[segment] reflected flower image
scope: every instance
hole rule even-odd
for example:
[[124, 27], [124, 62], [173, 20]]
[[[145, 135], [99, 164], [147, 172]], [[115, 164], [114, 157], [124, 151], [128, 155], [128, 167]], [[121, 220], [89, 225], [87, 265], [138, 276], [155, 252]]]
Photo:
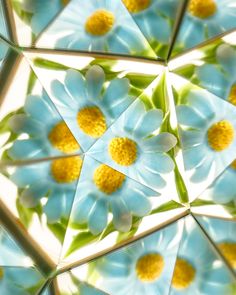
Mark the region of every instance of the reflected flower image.
[[[56, 41], [55, 47], [58, 48], [107, 52], [123, 54], [143, 54], [154, 57], [156, 56], [141, 33], [133, 20], [122, 5], [119, 0], [114, 0], [111, 2], [104, 0], [97, 1], [93, 0], [83, 2], [83, 7], [81, 7], [81, 2], [78, 0], [73, 0], [66, 8], [57, 20], [49, 28], [47, 32], [48, 34], [53, 36]], [[39, 40], [40, 45], [41, 40]]]
[[71, 216], [71, 220], [72, 224], [81, 224], [88, 223], [89, 230], [95, 235], [101, 233], [106, 228], [108, 221], [108, 215], [110, 211], [112, 214], [112, 219], [115, 229], [125, 232], [130, 230], [132, 223], [132, 216], [142, 217], [149, 214], [152, 208], [150, 200], [150, 197], [156, 197], [159, 195], [148, 188], [130, 179], [123, 174], [104, 164], [100, 164], [91, 158], [85, 157], [82, 171], [76, 194]]
[[97, 261], [96, 266], [97, 271], [101, 274], [102, 278], [100, 284], [103, 290], [112, 295], [124, 295], [128, 294], [139, 295], [161, 295], [169, 291], [169, 285], [171, 280], [177, 252], [179, 239], [177, 232], [178, 227], [175, 225], [171, 225], [164, 229], [157, 232], [152, 235], [123, 248], [120, 250], [103, 257]]
[[226, 100], [236, 106], [236, 50], [232, 47], [226, 44], [222, 44], [217, 48], [216, 53], [216, 57], [217, 63], [216, 65], [210, 64], [205, 64], [197, 68], [196, 67], [196, 72], [197, 76], [200, 81], [200, 85], [221, 98]]
[[213, 167], [218, 175], [233, 160], [235, 155], [236, 141], [235, 131], [236, 129], [236, 119], [233, 107], [227, 103], [222, 103], [222, 101], [213, 95], [203, 90], [191, 90], [186, 97], [187, 105], [179, 105], [177, 108], [177, 116], [181, 127], [182, 141], [184, 152], [184, 161], [186, 170], [195, 169], [191, 179], [195, 182], [199, 182], [207, 178], [207, 177]]
[[115, 169], [127, 175], [137, 181], [154, 189], [159, 189], [165, 187], [166, 183], [162, 176], [162, 174], [170, 173], [174, 168], [174, 164], [172, 158], [166, 153], [176, 145], [176, 140], [175, 136], [167, 132], [163, 132], [156, 135], [156, 133], [162, 125], [163, 114], [160, 109], [154, 109], [146, 111], [143, 103], [139, 100], [132, 105], [131, 105], [116, 123], [112, 125], [111, 129], [98, 141], [94, 145], [90, 150], [89, 153], [98, 160], [108, 164]]
[[218, 295], [223, 294], [231, 294], [229, 287], [232, 282], [233, 284], [233, 279], [222, 261], [220, 261], [212, 250], [211, 246], [195, 223], [188, 217], [185, 221], [185, 228], [175, 264], [172, 281], [171, 283], [172, 287], [170, 294], [173, 295], [207, 294], [205, 295], [216, 294]]
[[49, 0], [51, 1], [43, 0], [38, 1], [30, 0], [23, 0], [22, 5], [22, 10], [31, 15], [32, 15], [30, 23], [31, 24], [31, 28], [34, 34], [38, 35], [63, 8], [70, 0]]
[[29, 95], [26, 100], [24, 107], [24, 113], [13, 115], [10, 119], [8, 124], [13, 131], [18, 134], [22, 134], [25, 133], [29, 135], [29, 138], [16, 140], [13, 145], [8, 151], [9, 156], [13, 159], [31, 158], [36, 158], [52, 156], [56, 156], [78, 152], [80, 147], [79, 145], [73, 136], [70, 130], [60, 116], [54, 106], [45, 92], [40, 95]]
[[213, 218], [201, 217], [200, 221], [204, 226], [207, 232], [211, 238], [216, 244], [221, 252], [228, 261], [234, 270], [236, 271], [236, 238], [235, 234], [236, 228], [236, 224], [234, 221], [228, 220], [224, 220]]
[[236, 9], [234, 0], [190, 0], [187, 9], [187, 13], [185, 17], [178, 35], [177, 43], [187, 49], [197, 45], [205, 40], [213, 37], [233, 28], [236, 20]]
[[175, 16], [178, 4], [176, 0], [137, 0], [122, 0], [127, 9], [132, 16], [142, 32], [152, 46], [157, 46], [161, 44], [166, 44], [170, 41], [171, 33], [171, 29], [170, 20], [175, 18]]
[[82, 165], [82, 158], [79, 156], [69, 156], [71, 157], [62, 158], [29, 165], [16, 168], [14, 173], [9, 177], [17, 186], [20, 190], [20, 201], [26, 208], [33, 208], [40, 204], [41, 198], [47, 197], [47, 201], [43, 208], [44, 213], [47, 215], [47, 221], [50, 223], [54, 223], [58, 221], [62, 218], [68, 219], [73, 201], [76, 187]]
[[64, 84], [57, 80], [52, 81], [51, 90], [54, 97], [56, 106], [70, 128], [73, 134], [80, 142], [82, 149], [87, 150], [97, 138], [101, 137], [110, 125], [128, 106], [132, 101], [132, 100], [128, 93], [129, 91], [129, 80], [125, 78], [117, 78], [110, 81], [108, 86], [104, 92], [103, 91], [105, 80], [105, 74], [103, 70], [100, 66], [94, 65], [89, 68], [85, 75], [85, 79], [77, 70], [67, 70]]

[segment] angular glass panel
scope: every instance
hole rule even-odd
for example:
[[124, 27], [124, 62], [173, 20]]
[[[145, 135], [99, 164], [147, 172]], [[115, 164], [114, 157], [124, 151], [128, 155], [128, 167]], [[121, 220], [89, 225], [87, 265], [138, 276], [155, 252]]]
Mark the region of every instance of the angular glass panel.
[[81, 152], [79, 144], [73, 136], [69, 128], [59, 114], [54, 105], [41, 85], [39, 81], [31, 69], [25, 58], [21, 58], [20, 62], [15, 64], [16, 70], [9, 78], [11, 83], [2, 98], [3, 100], [0, 115], [2, 119], [1, 128], [1, 137], [2, 141], [1, 148], [1, 160], [5, 162], [18, 161], [37, 159], [44, 159], [50, 157], [56, 157], [71, 154], [80, 154]]
[[[32, 259], [37, 262], [37, 265], [42, 263], [48, 269], [53, 270], [58, 262], [62, 245], [64, 238], [78, 180], [82, 164], [82, 157], [78, 156], [68, 156], [63, 158], [57, 158], [53, 160], [29, 162], [24, 165], [1, 166], [1, 170], [0, 185], [4, 193], [1, 194], [1, 219], [7, 230], [18, 237], [18, 241], [25, 251], [29, 249]], [[7, 223], [10, 217], [11, 223]]]
[[171, 74], [175, 100], [177, 107], [177, 116], [180, 129], [181, 142], [183, 150], [184, 161], [187, 177], [187, 187], [191, 188], [189, 192], [191, 199], [197, 196], [230, 164], [234, 161], [236, 155], [235, 151], [236, 139], [234, 135], [236, 126], [235, 121], [236, 109], [230, 103], [226, 102], [209, 92], [192, 84], [186, 80], [176, 75]]
[[204, 229], [210, 237], [216, 244], [216, 245], [221, 252], [224, 257], [228, 262], [232, 268], [236, 271], [236, 260], [235, 256], [236, 250], [236, 234], [235, 236], [236, 228], [236, 222], [234, 221], [229, 220], [225, 219], [219, 219], [206, 217], [196, 216], [197, 220], [200, 222]]
[[128, 294], [140, 295], [151, 294], [168, 294], [169, 287], [171, 280], [176, 257], [178, 251], [179, 243], [182, 235], [183, 223], [183, 219], [179, 221], [151, 234], [143, 238], [109, 254], [102, 256], [87, 264], [71, 269], [72, 275], [80, 281], [84, 281], [102, 290], [111, 295]]
[[15, 32], [19, 45], [24, 46], [31, 46], [36, 40], [39, 35], [47, 26], [67, 4], [71, 0], [52, 0], [48, 1], [26, 0], [9, 0], [8, 7], [10, 11], [10, 15], [13, 19], [12, 20], [13, 29]]
[[185, 12], [182, 22], [180, 26], [177, 38], [173, 48], [172, 56], [199, 45], [203, 42], [213, 38], [221, 34], [236, 28], [236, 6], [234, 0], [209, 0], [205, 1], [199, 0], [189, 0]]
[[146, 0], [142, 1], [128, 0], [122, 0], [124, 4], [138, 26], [141, 31], [144, 35], [153, 49], [160, 58], [166, 59], [168, 55], [169, 50], [176, 23], [177, 23], [179, 13], [182, 8], [184, 1], [172, 0], [152, 0], [154, 1]]
[[213, 247], [209, 242], [206, 236], [191, 216], [185, 218], [185, 226], [176, 261], [171, 284], [170, 294], [176, 295], [179, 294], [226, 294], [233, 295], [235, 290], [236, 282], [235, 278], [221, 259]]
[[112, 4], [104, 0], [98, 2], [95, 0], [91, 0], [88, 2], [83, 2], [82, 6], [80, 0], [72, 0], [57, 18], [45, 31], [40, 37], [37, 43], [36, 42], [37, 47], [59, 49], [92, 51], [132, 55], [154, 58], [157, 56], [156, 55], [142, 34], [131, 16], [119, 0], [113, 0]]
[[230, 102], [235, 105], [236, 73], [236, 32], [233, 32], [206, 44], [170, 61], [169, 66], [171, 70], [189, 80], [195, 84]]
[[[137, 61], [130, 62], [115, 59], [107, 60], [97, 56], [97, 59], [88, 55], [84, 56], [67, 54], [49, 54], [35, 55], [31, 53], [26, 53], [32, 60], [32, 65], [43, 86], [46, 90], [63, 118], [80, 144], [85, 153], [89, 148], [121, 114], [137, 97], [142, 90], [149, 85], [156, 75], [163, 70], [163, 66], [159, 64], [141, 64]], [[140, 70], [144, 73], [139, 76]], [[139, 69], [143, 67], [143, 70]]]

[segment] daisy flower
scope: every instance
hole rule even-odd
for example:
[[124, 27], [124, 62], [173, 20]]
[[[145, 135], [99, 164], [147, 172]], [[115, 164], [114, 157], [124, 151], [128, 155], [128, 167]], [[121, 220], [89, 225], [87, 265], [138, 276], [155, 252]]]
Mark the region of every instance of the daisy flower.
[[165, 154], [176, 145], [176, 138], [172, 134], [165, 132], [158, 134], [157, 133], [162, 123], [163, 116], [163, 112], [159, 109], [146, 110], [142, 100], [136, 100], [111, 127], [104, 135], [101, 139], [97, 141], [89, 151], [89, 154], [98, 160], [129, 176], [131, 178], [154, 189], [163, 188], [166, 184], [166, 182], [161, 175], [163, 174], [170, 173], [174, 168], [174, 163], [170, 156]]
[[217, 63], [216, 65], [210, 64], [205, 64], [196, 68], [196, 75], [200, 81], [200, 85], [216, 95], [228, 101], [234, 105], [236, 105], [236, 50], [232, 47], [226, 44], [222, 44], [217, 48], [216, 53], [216, 57]]
[[80, 172], [82, 163], [82, 159], [78, 155], [79, 149], [79, 145], [64, 122], [60, 117], [45, 93], [41, 96], [28, 96], [24, 108], [25, 114], [14, 115], [9, 121], [9, 125], [14, 132], [21, 134], [27, 134], [30, 136], [26, 139], [20, 139], [16, 140], [8, 151], [8, 155], [13, 159], [21, 160], [24, 158], [30, 159], [51, 157], [52, 156], [63, 156], [73, 153], [77, 155], [69, 157], [42, 162], [42, 163], [16, 167], [10, 178], [17, 186], [21, 190], [19, 198], [21, 202], [25, 207], [32, 208], [38, 205], [43, 197], [48, 196], [48, 200], [43, 208], [48, 218], [48, 222], [56, 222], [62, 217], [68, 218], [74, 195], [74, 192]]
[[190, 295], [207, 294], [205, 295], [215, 294], [219, 295], [224, 294], [230, 294], [230, 286], [234, 281], [225, 265], [216, 256], [211, 246], [202, 232], [191, 218], [193, 217], [187, 217], [185, 221], [185, 228], [175, 264], [171, 285], [172, 286], [170, 294], [173, 295], [182, 295], [180, 294]]
[[184, 154], [183, 152], [185, 167], [188, 170], [195, 169], [194, 173], [190, 179], [194, 182], [199, 182], [207, 178], [211, 170], [214, 171], [214, 175], [217, 176], [232, 162], [236, 155], [236, 132], [236, 112], [232, 106], [216, 97], [214, 95], [203, 90], [196, 90], [194, 89], [189, 91], [186, 97], [186, 104], [177, 106], [177, 113], [178, 121], [181, 127], [181, 138]]
[[224, 32], [234, 27], [236, 20], [236, 6], [234, 0], [189, 0], [187, 11], [180, 30], [178, 35], [177, 42], [185, 48], [190, 48], [208, 39]]
[[30, 23], [30, 26], [32, 30], [36, 35], [40, 33], [50, 22], [56, 15], [70, 0], [41, 0], [37, 1], [33, 0], [23, 0], [22, 5], [21, 3], [22, 9], [23, 10], [32, 15]]
[[212, 239], [216, 244], [217, 245], [224, 256], [235, 270], [236, 272], [236, 238], [235, 234], [236, 230], [236, 222], [228, 220], [229, 221], [213, 218], [201, 217], [198, 217], [199, 220], [205, 228], [207, 232]]
[[158, 295], [167, 294], [169, 290], [169, 286], [172, 276], [176, 255], [177, 255], [179, 239], [179, 228], [174, 224], [164, 229], [157, 232], [120, 250], [96, 260], [96, 270], [100, 273], [101, 277], [99, 284], [103, 290], [112, 295], [124, 295], [128, 294], [137, 295]]
[[72, 223], [79, 224], [88, 223], [89, 230], [95, 235], [100, 233], [106, 228], [108, 221], [108, 215], [110, 211], [113, 217], [112, 221], [116, 229], [120, 231], [129, 231], [132, 224], [132, 216], [137, 216], [142, 217], [150, 213], [152, 207], [150, 197], [155, 197], [159, 195], [150, 189], [130, 179], [123, 174], [104, 164], [101, 164], [90, 157], [86, 156], [83, 164], [83, 168], [77, 190], [70, 220]]
[[122, 5], [119, 0], [113, 0], [112, 2], [105, 0], [95, 1], [97, 0], [92, 0], [84, 2], [77, 0], [72, 0], [56, 21], [52, 24], [38, 43], [39, 46], [43, 46], [45, 42], [44, 39], [52, 36], [55, 41], [55, 48], [76, 49], [90, 51], [97, 51], [117, 53], [128, 54], [140, 54], [146, 50], [150, 50], [149, 54], [153, 57], [155, 56], [148, 44], [133, 20]]
[[177, 1], [173, 0], [122, 0], [127, 9], [131, 14], [137, 24], [144, 35], [146, 37], [150, 44], [154, 43], [162, 43], [166, 44], [170, 41], [171, 31], [170, 19], [174, 19], [178, 5]]
[[129, 80], [125, 78], [117, 78], [110, 81], [106, 89], [103, 91], [105, 80], [105, 74], [103, 70], [100, 66], [94, 65], [89, 68], [84, 78], [81, 73], [75, 70], [67, 70], [64, 82], [64, 84], [57, 80], [52, 81], [51, 88], [52, 95], [54, 99], [53, 101], [61, 114], [63, 118], [70, 128], [73, 134], [80, 142], [82, 149], [87, 150], [94, 142], [97, 138], [101, 137], [113, 121], [128, 107], [132, 100], [128, 93], [129, 91]]
[[27, 295], [31, 294], [30, 289], [36, 286], [38, 286], [41, 282], [41, 286], [44, 282], [44, 279], [39, 272], [32, 268], [28, 268], [4, 267], [0, 267], [0, 293], [6, 295], [10, 295], [14, 294], [21, 295]]
[[58, 221], [62, 218], [68, 219], [74, 196], [74, 195], [82, 164], [82, 160], [80, 156], [69, 156], [71, 157], [62, 158], [29, 165], [16, 168], [10, 178], [17, 186], [21, 190], [19, 197], [22, 204], [28, 208], [34, 208], [39, 204], [42, 198], [47, 197], [47, 202], [43, 206], [43, 210], [47, 217], [47, 221], [50, 223], [54, 223]]
[[8, 151], [8, 155], [15, 160], [21, 160], [25, 158], [35, 158], [56, 156], [78, 152], [80, 147], [66, 124], [61, 118], [54, 106], [44, 91], [41, 95], [31, 95], [27, 96], [24, 108], [24, 113], [22, 114], [13, 115], [10, 119], [8, 123], [12, 131], [18, 134], [28, 134], [28, 139], [21, 139], [14, 141], [13, 146]]

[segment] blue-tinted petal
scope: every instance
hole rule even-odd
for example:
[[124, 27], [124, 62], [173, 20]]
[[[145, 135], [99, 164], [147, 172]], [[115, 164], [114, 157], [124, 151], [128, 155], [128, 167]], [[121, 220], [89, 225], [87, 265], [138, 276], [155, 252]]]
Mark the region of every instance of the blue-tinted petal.
[[200, 81], [200, 85], [216, 95], [224, 99], [226, 99], [226, 92], [225, 85], [227, 85], [228, 84], [226, 79], [224, 75], [219, 71], [219, 69], [212, 65], [208, 64], [204, 64], [204, 65], [197, 68], [196, 69], [196, 73]]
[[34, 119], [45, 123], [53, 117], [60, 119], [60, 117], [58, 113], [47, 95], [44, 92], [43, 96], [31, 95], [27, 96], [27, 97], [24, 108], [26, 112], [34, 118]]
[[65, 82], [64, 81], [67, 90], [69, 93], [72, 99], [76, 101], [83, 100], [86, 98], [85, 87], [85, 81], [83, 77], [80, 72], [77, 71], [72, 69], [68, 69], [66, 73]]
[[143, 158], [143, 165], [149, 170], [154, 172], [155, 173], [167, 173], [171, 172], [174, 168], [174, 163], [173, 161], [168, 155], [159, 153], [146, 153]]
[[99, 234], [100, 233], [104, 230], [107, 225], [108, 217], [108, 208], [107, 201], [103, 199], [101, 199], [96, 202], [89, 215], [88, 225], [91, 232], [95, 235]]
[[100, 66], [96, 65], [93, 66], [92, 65], [86, 73], [86, 79], [88, 94], [89, 99], [94, 100], [95, 100], [100, 96], [103, 84], [104, 84], [105, 79], [105, 75], [103, 70]]
[[94, 194], [90, 193], [90, 194], [85, 195], [85, 197], [78, 198], [78, 201], [76, 198], [75, 204], [73, 208], [71, 218], [72, 222], [83, 223], [88, 221], [88, 218], [92, 209], [95, 204], [96, 200], [96, 196]]
[[142, 192], [137, 189], [133, 188], [131, 188], [125, 192], [125, 197], [124, 195], [123, 199], [128, 209], [136, 216], [141, 216], [141, 217], [146, 215], [149, 214], [152, 208], [151, 203], [148, 199]]
[[142, 146], [145, 152], [166, 152], [168, 151], [176, 145], [177, 141], [175, 136], [171, 134], [166, 132], [162, 132], [162, 133], [149, 139], [146, 139], [142, 141]]
[[136, 127], [134, 133], [135, 136], [140, 137], [145, 137], [149, 136], [160, 127], [161, 123], [162, 123], [163, 113], [161, 110], [157, 109], [153, 109], [145, 113], [139, 123]]
[[116, 199], [111, 201], [111, 208], [113, 215], [113, 222], [116, 229], [123, 232], [129, 231], [131, 227], [132, 221], [132, 216], [124, 203], [121, 199]]
[[15, 115], [10, 118], [8, 124], [9, 126], [14, 132], [19, 133], [27, 133], [31, 135], [34, 135], [39, 136], [43, 130], [42, 124], [32, 118], [29, 117], [23, 114], [17, 114], [19, 115]]
[[207, 157], [206, 150], [203, 145], [199, 145], [187, 150], [186, 149], [183, 153], [184, 161], [185, 168], [188, 170], [193, 168], [197, 166], [203, 162]]
[[62, 198], [63, 194], [63, 191], [57, 190], [55, 190], [49, 195], [48, 200], [46, 204], [43, 209], [43, 210], [47, 216], [47, 219], [49, 223], [53, 223], [57, 222], [61, 218], [63, 211], [63, 202]]
[[130, 86], [129, 80], [125, 78], [119, 79], [120, 78], [116, 78], [111, 81], [104, 95], [103, 100], [102, 100], [104, 104], [110, 107], [113, 105], [116, 105], [118, 101], [119, 101], [128, 95], [129, 90]]
[[206, 122], [203, 117], [199, 114], [192, 108], [188, 106], [184, 105], [179, 105], [177, 108], [177, 116], [179, 124], [199, 129], [203, 128], [206, 124]]
[[28, 139], [26, 140], [16, 140], [13, 145], [8, 151], [8, 154], [11, 158], [15, 160], [19, 160], [27, 158], [37, 158], [45, 156], [45, 152], [42, 149], [42, 142], [38, 140]]
[[41, 181], [43, 176], [45, 173], [44, 169], [39, 169], [41, 168], [36, 165], [28, 165], [30, 166], [21, 167], [17, 168], [15, 172], [10, 176], [10, 179], [19, 187], [24, 187], [29, 184], [29, 185], [35, 183], [33, 182]]

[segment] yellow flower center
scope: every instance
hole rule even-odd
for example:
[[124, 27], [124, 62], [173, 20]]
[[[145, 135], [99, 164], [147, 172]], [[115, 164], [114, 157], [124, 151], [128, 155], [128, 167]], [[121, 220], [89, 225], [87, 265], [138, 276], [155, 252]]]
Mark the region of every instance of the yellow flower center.
[[114, 138], [110, 141], [109, 146], [109, 153], [112, 159], [118, 164], [124, 166], [129, 166], [135, 162], [137, 157], [137, 144], [132, 140], [128, 138]]
[[92, 35], [97, 36], [101, 36], [107, 34], [112, 28], [114, 24], [115, 20], [113, 13], [104, 9], [100, 9], [96, 11], [93, 14], [88, 17], [85, 24], [85, 28], [86, 32]]
[[61, 0], [62, 5], [65, 6], [71, 1], [69, 0]]
[[216, 13], [217, 9], [217, 6], [214, 0], [190, 0], [190, 2], [188, 6], [188, 9], [189, 13], [196, 17], [203, 19], [205, 19], [212, 16]]
[[137, 13], [144, 10], [150, 6], [151, 2], [151, 0], [122, 0], [124, 4], [130, 13]]
[[4, 274], [4, 270], [1, 266], [0, 268], [0, 280], [3, 278]]
[[193, 281], [195, 277], [196, 272], [194, 268], [187, 260], [179, 258], [177, 258], [176, 262], [172, 279], [172, 286], [177, 289], [184, 289], [188, 287]]
[[48, 135], [48, 138], [51, 144], [56, 148], [61, 151], [65, 153], [69, 153], [77, 151], [80, 147], [78, 143], [75, 139], [70, 130], [67, 126], [65, 122], [60, 122], [54, 126]]
[[160, 254], [156, 253], [149, 253], [139, 258], [136, 264], [136, 274], [140, 281], [145, 282], [152, 282], [159, 278], [163, 270], [164, 266], [164, 260], [162, 256]]
[[226, 242], [218, 244], [218, 245], [222, 253], [233, 268], [236, 268], [236, 243]]
[[100, 109], [97, 107], [85, 107], [78, 112], [77, 117], [77, 121], [80, 128], [84, 133], [94, 138], [98, 138], [101, 137], [106, 130], [106, 121], [104, 116]]
[[234, 84], [231, 88], [230, 93], [228, 99], [229, 102], [236, 106], [236, 84]]
[[95, 171], [93, 177], [94, 182], [99, 189], [103, 192], [107, 194], [111, 194], [118, 190], [122, 185], [125, 179], [125, 175], [119, 172], [104, 164], [101, 164]]
[[234, 136], [234, 129], [231, 123], [225, 120], [222, 120], [212, 125], [208, 130], [208, 143], [210, 147], [214, 150], [218, 152], [222, 151], [229, 147], [232, 142], [233, 142]]
[[231, 163], [230, 167], [231, 165], [231, 169], [232, 168], [236, 170], [236, 159]]
[[53, 177], [56, 182], [61, 183], [70, 183], [78, 179], [81, 171], [82, 163], [82, 159], [78, 156], [73, 156], [75, 157], [71, 157], [53, 160], [51, 166], [51, 172]]

